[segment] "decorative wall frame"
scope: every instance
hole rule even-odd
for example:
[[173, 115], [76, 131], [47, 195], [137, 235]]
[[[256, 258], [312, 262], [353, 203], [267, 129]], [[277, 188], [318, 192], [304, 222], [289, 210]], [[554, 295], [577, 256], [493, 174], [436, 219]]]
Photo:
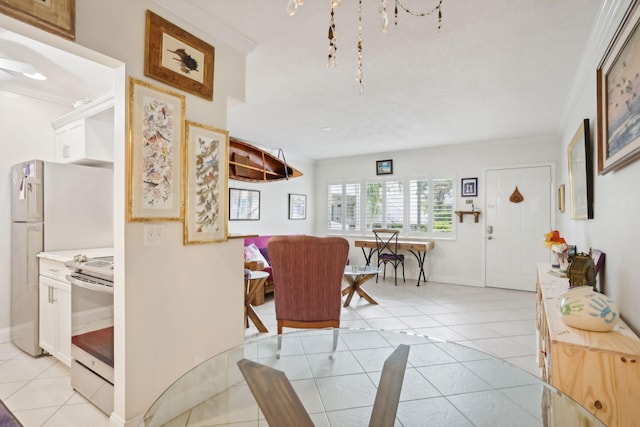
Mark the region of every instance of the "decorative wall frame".
[[585, 119], [577, 131], [568, 147], [569, 176], [570, 198], [570, 207], [571, 219], [575, 219], [580, 220], [593, 218], [592, 195], [592, 187], [593, 173], [590, 138], [589, 119]]
[[260, 220], [260, 191], [256, 190], [229, 188], [229, 220]]
[[393, 174], [393, 160], [389, 159], [390, 160], [380, 160], [376, 161], [376, 174], [379, 175], [388, 175]]
[[182, 160], [183, 128], [185, 109], [185, 99], [183, 95], [159, 88], [133, 78], [129, 78], [129, 122], [128, 161], [128, 199], [127, 220], [132, 221], [167, 221], [183, 219], [183, 205], [181, 180], [182, 174]]
[[297, 194], [289, 193], [289, 210], [288, 219], [293, 220], [302, 220], [306, 219], [306, 202], [307, 196], [303, 194]]
[[213, 100], [215, 48], [209, 44], [152, 12], [147, 9], [146, 16], [145, 55], [144, 75], [151, 77], [169, 85], [209, 100]]
[[558, 210], [562, 213], [566, 212], [565, 211], [565, 184], [561, 184], [558, 188]]
[[598, 174], [604, 174], [623, 166], [640, 156], [640, 98], [636, 96], [640, 88], [640, 80], [636, 77], [640, 72], [640, 31], [637, 26], [640, 21], [640, 2], [634, 1], [625, 16], [597, 69], [597, 76], [598, 170]]
[[184, 233], [183, 238], [184, 244], [217, 242], [226, 241], [228, 237], [227, 218], [227, 209], [228, 155], [229, 135], [228, 131], [190, 121], [185, 121], [186, 135], [184, 157], [185, 161], [183, 178], [185, 199], [184, 224]]
[[473, 197], [477, 196], [478, 192], [477, 185], [477, 178], [461, 178], [461, 197]]
[[52, 33], [71, 40], [75, 40], [75, 0], [52, 0], [28, 1], [0, 0], [0, 12], [14, 18]]

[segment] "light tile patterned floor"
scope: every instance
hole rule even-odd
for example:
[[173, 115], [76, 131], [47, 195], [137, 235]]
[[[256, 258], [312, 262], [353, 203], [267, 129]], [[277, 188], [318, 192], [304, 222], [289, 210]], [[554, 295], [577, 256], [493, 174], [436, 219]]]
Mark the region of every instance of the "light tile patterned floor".
[[[349, 308], [343, 308], [341, 326], [349, 328], [367, 328], [404, 331], [456, 342], [495, 355], [537, 375], [535, 323], [535, 293], [488, 288], [480, 288], [434, 283], [423, 284], [418, 288], [412, 280], [393, 286], [393, 280], [376, 282], [372, 279], [363, 286], [380, 305], [372, 305], [355, 295]], [[14, 413], [26, 427], [46, 426], [85, 427], [109, 426], [108, 417], [75, 392], [70, 385], [68, 368], [52, 357], [33, 358], [25, 354], [9, 343], [0, 343], [0, 398]], [[272, 335], [276, 331], [274, 298], [270, 296], [256, 310]], [[306, 369], [303, 363], [297, 368], [293, 357], [289, 358], [291, 365], [286, 368], [291, 380], [307, 376], [297, 369]], [[355, 352], [359, 364], [376, 363], [376, 352], [369, 351]], [[451, 382], [456, 372], [434, 372], [433, 379], [447, 381], [453, 387], [460, 386], [458, 382]], [[408, 402], [403, 409], [404, 417], [410, 417], [412, 412], [424, 415], [425, 407], [413, 408]], [[251, 340], [259, 334], [253, 326], [246, 330], [246, 337]], [[440, 398], [434, 398], [432, 404], [440, 412], [445, 410], [445, 402], [435, 402]], [[364, 417], [355, 410], [350, 415], [354, 420]], [[420, 387], [422, 393], [429, 393], [431, 385]], [[348, 360], [344, 360], [344, 370], [349, 370]], [[345, 425], [347, 418], [341, 418], [340, 424]], [[371, 348], [370, 343], [363, 343], [364, 348]], [[472, 382], [465, 383], [469, 387], [473, 387]], [[479, 399], [483, 391], [478, 389]]]

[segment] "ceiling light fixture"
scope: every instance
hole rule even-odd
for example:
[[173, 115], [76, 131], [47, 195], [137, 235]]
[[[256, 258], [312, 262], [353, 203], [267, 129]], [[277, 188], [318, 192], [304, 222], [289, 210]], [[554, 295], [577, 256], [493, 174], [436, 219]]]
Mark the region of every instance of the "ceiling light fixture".
[[[336, 56], [337, 49], [336, 38], [335, 16], [334, 12], [341, 3], [342, 0], [329, 0], [331, 10], [330, 13], [330, 20], [328, 32], [329, 43], [328, 60], [328, 67], [332, 68], [337, 65]], [[363, 92], [363, 55], [362, 6], [363, 0], [358, 0], [358, 28], [357, 57], [358, 67], [356, 73], [356, 80], [359, 84], [361, 95]], [[437, 0], [438, 4], [430, 10], [426, 12], [414, 12], [402, 4], [400, 0], [390, 0], [395, 2], [394, 13], [394, 26], [397, 27], [399, 11], [403, 11], [411, 16], [420, 17], [425, 17], [437, 12], [438, 18], [438, 31], [441, 27], [442, 17], [442, 6], [443, 0]], [[387, 0], [381, 0], [380, 12], [382, 25], [382, 32], [386, 33], [388, 29], [389, 18], [387, 12]], [[304, 4], [304, 0], [289, 0], [285, 11], [291, 16], [295, 15], [298, 8]]]
[[[26, 77], [37, 80], [45, 80], [48, 78], [37, 71], [33, 65], [23, 62], [13, 60], [5, 58], [0, 58], [0, 69], [4, 70], [9, 71], [20, 73]], [[3, 74], [11, 74], [6, 72]]]

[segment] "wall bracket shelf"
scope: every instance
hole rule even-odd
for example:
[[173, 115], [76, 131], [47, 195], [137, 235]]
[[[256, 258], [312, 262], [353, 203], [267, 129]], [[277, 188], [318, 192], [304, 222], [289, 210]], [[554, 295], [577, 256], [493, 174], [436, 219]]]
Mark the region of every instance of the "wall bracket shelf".
[[461, 224], [463, 221], [464, 215], [468, 214], [472, 214], [474, 217], [474, 222], [477, 223], [479, 222], [480, 211], [455, 211], [455, 213], [458, 217]]

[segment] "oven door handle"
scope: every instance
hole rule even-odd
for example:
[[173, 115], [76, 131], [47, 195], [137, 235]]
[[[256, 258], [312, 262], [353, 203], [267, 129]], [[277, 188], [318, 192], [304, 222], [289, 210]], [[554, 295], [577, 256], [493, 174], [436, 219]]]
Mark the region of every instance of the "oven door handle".
[[64, 276], [68, 282], [73, 285], [86, 289], [98, 292], [114, 294], [113, 287], [101, 285], [94, 284], [86, 282], [76, 279], [69, 275]]

